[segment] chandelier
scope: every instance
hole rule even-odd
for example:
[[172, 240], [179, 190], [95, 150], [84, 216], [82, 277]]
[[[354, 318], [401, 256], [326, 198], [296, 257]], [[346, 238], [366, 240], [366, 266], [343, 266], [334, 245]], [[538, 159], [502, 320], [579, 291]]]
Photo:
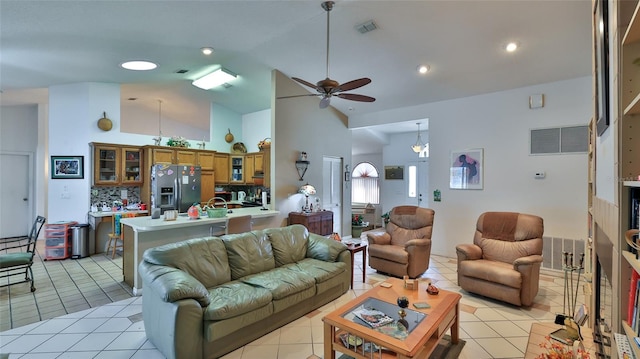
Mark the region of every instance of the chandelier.
[[417, 139], [415, 144], [411, 146], [412, 150], [416, 153], [419, 153], [426, 149], [428, 149], [428, 143], [426, 143], [422, 140], [420, 130], [420, 123], [417, 123], [418, 127], [418, 132]]

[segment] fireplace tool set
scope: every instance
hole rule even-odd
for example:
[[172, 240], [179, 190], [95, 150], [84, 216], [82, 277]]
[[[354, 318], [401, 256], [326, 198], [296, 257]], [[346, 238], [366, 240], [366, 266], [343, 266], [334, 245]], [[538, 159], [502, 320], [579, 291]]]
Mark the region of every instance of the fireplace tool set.
[[[555, 323], [560, 324], [566, 327], [551, 333], [551, 337], [555, 339], [568, 344], [577, 340], [582, 340], [582, 336], [580, 332], [580, 323], [576, 323], [575, 315], [580, 279], [583, 268], [584, 258], [584, 253], [582, 253], [577, 265], [574, 261], [574, 255], [570, 252], [563, 252], [564, 287], [563, 294], [563, 313], [556, 315]], [[577, 270], [577, 281], [575, 281], [575, 291], [574, 288], [574, 274]], [[587, 318], [583, 315], [579, 320], [582, 322]]]

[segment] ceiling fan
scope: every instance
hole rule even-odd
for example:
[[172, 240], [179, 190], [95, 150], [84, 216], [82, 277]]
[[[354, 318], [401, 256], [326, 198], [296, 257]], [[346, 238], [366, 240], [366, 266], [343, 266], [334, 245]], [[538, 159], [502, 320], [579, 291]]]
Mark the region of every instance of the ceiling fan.
[[335, 96], [343, 99], [362, 102], [374, 102], [375, 98], [363, 95], [343, 92], [359, 88], [370, 83], [372, 79], [366, 78], [362, 78], [354, 80], [341, 84], [336, 81], [329, 78], [329, 35], [330, 13], [334, 5], [334, 1], [325, 1], [320, 5], [327, 13], [327, 25], [326, 60], [326, 79], [318, 81], [315, 85], [302, 79], [293, 76], [292, 79], [306, 86], [316, 90], [319, 94], [312, 94], [298, 95], [278, 97], [279, 99], [288, 98], [308, 96], [321, 96], [321, 100], [319, 104], [319, 108], [325, 108], [329, 106], [331, 97]]

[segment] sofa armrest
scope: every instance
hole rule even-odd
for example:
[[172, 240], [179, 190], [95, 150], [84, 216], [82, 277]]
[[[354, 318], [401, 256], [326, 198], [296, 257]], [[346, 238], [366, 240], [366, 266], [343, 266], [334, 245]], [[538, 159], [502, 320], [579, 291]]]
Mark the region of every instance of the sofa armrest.
[[391, 236], [386, 232], [370, 232], [366, 234], [369, 242], [369, 244], [373, 244], [388, 245], [391, 243]]
[[166, 358], [180, 358], [203, 359], [203, 328], [204, 324], [203, 309], [199, 303], [192, 299], [184, 299], [173, 302], [165, 302], [155, 290], [147, 287], [142, 297], [142, 309], [146, 336]]
[[210, 301], [207, 289], [197, 280], [192, 276], [176, 268], [165, 266], [152, 264], [142, 261], [139, 266], [139, 272], [143, 282], [143, 286], [151, 287], [155, 293], [157, 293], [164, 302], [174, 302], [185, 299], [194, 299], [203, 307], [209, 306]]
[[309, 233], [309, 236], [306, 257], [331, 262], [335, 262], [338, 258], [341, 252], [347, 251], [346, 245], [341, 242], [328, 238], [313, 233]]
[[458, 261], [469, 260], [476, 260], [482, 258], [482, 249], [478, 246], [474, 244], [461, 244], [456, 246], [456, 250]]
[[535, 264], [540, 263], [542, 263], [543, 259], [541, 255], [529, 255], [531, 256], [522, 257], [515, 260], [513, 264], [514, 265], [514, 269], [522, 273], [522, 269], [526, 267], [530, 267]]
[[406, 242], [404, 246], [406, 250], [409, 250], [409, 247], [414, 246], [423, 247], [427, 246], [431, 246], [431, 239], [426, 238], [422, 238], [420, 239], [412, 239]]

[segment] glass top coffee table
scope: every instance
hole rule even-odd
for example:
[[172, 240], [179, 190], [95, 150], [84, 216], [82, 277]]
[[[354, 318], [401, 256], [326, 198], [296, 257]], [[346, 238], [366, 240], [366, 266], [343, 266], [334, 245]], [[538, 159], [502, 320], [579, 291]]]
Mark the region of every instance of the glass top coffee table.
[[[452, 344], [459, 341], [459, 308], [460, 294], [440, 289], [438, 296], [426, 293], [427, 281], [419, 282], [418, 290], [405, 289], [403, 280], [391, 278], [384, 282], [392, 285], [388, 288], [378, 286], [353, 299], [323, 318], [324, 326], [324, 359], [335, 359], [335, 352], [338, 351], [359, 359], [384, 359], [393, 358], [404, 359], [408, 358], [427, 359], [436, 347], [439, 341], [450, 328]], [[360, 319], [355, 313], [363, 309], [372, 310], [383, 313], [393, 320], [389, 323], [375, 327]], [[398, 311], [397, 298], [405, 295], [409, 300], [409, 307], [405, 309], [408, 328], [398, 323], [399, 316]], [[412, 305], [417, 302], [427, 303], [432, 307], [425, 309], [417, 309]]]

